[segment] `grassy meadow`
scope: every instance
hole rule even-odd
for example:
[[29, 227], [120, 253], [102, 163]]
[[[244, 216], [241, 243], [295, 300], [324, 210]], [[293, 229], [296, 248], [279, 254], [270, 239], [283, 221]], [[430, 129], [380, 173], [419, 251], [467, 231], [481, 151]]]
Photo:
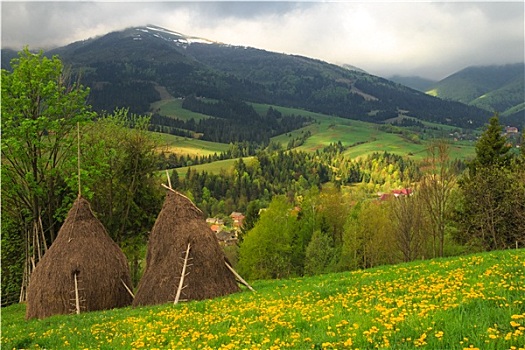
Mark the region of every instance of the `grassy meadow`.
[[193, 118], [196, 121], [203, 119], [209, 118], [209, 116], [203, 114], [190, 111], [182, 108], [182, 104], [183, 100], [179, 98], [168, 98], [155, 102], [151, 104], [151, 110], [155, 111], [162, 115], [183, 120], [189, 120]]
[[226, 144], [219, 143], [179, 136], [160, 133], [156, 133], [160, 140], [162, 147], [161, 151], [172, 153], [179, 155], [183, 154], [193, 156], [205, 156], [212, 155], [215, 153], [219, 154], [228, 150], [230, 146]]
[[[345, 155], [353, 158], [367, 155], [372, 153], [385, 151], [418, 160], [422, 160], [426, 155], [427, 141], [423, 140], [417, 143], [413, 142], [402, 135], [384, 132], [375, 124], [341, 118], [287, 107], [271, 106], [285, 115], [295, 114], [312, 117], [315, 123], [291, 132], [273, 137], [272, 141], [280, 143], [286, 148], [291, 139], [302, 136], [308, 130], [312, 135], [297, 150], [312, 152], [339, 141], [350, 148], [345, 151]], [[214, 153], [218, 154], [228, 149], [230, 145], [164, 134], [160, 134], [164, 152], [196, 156], [206, 156]], [[170, 98], [152, 104], [152, 110], [159, 110], [161, 114], [185, 120], [192, 118], [196, 120], [209, 117], [183, 109], [181, 99]], [[451, 158], [465, 159], [473, 156], [475, 152], [472, 142], [455, 142], [451, 144]], [[200, 165], [195, 168], [199, 171], [206, 171], [212, 173], [218, 173], [222, 170], [229, 170], [234, 162], [230, 160]], [[270, 106], [264, 104], [251, 104], [259, 114], [264, 115]], [[435, 128], [441, 128], [436, 132], [440, 134], [448, 134], [453, 127], [431, 124]], [[179, 168], [179, 174], [187, 173], [187, 168]]]
[[[180, 177], [184, 177], [190, 168], [197, 171], [199, 173], [203, 171], [212, 174], [219, 174], [223, 170], [227, 172], [233, 168], [235, 162], [236, 162], [240, 159], [238, 158], [231, 159], [221, 160], [210, 163], [196, 165], [189, 167], [181, 167], [176, 169]], [[253, 157], [244, 157], [242, 160], [248, 164]]]
[[24, 321], [25, 305], [20, 304], [2, 308], [2, 348], [54, 348], [124, 349], [151, 348], [194, 349], [361, 349], [385, 348], [406, 349], [525, 349], [525, 249], [477, 254], [460, 257], [430, 260], [364, 270], [285, 280], [257, 281], [252, 283], [257, 292], [243, 291], [239, 293], [212, 300], [138, 308], [128, 308], [74, 315], [55, 316], [42, 320]]

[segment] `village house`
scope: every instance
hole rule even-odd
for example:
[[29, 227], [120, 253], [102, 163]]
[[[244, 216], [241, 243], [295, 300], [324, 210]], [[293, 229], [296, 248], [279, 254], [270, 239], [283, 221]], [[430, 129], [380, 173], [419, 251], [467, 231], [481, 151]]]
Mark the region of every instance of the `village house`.
[[518, 128], [516, 127], [507, 126], [506, 125], [505, 132], [507, 135], [510, 134], [517, 134], [518, 132]]
[[232, 212], [230, 215], [233, 221], [233, 225], [235, 229], [239, 229], [242, 227], [245, 217], [242, 213], [238, 212]]
[[230, 232], [223, 230], [219, 232], [218, 231], [217, 236], [218, 240], [221, 245], [229, 246], [234, 245], [236, 244], [238, 239], [235, 231]]
[[389, 193], [378, 193], [379, 199], [380, 200], [382, 201], [390, 199], [392, 197], [398, 198], [399, 197], [411, 196], [413, 194], [413, 190], [408, 188], [404, 188], [400, 189], [397, 189], [393, 190]]
[[215, 218], [216, 217], [212, 218], [207, 218], [206, 221], [207, 224], [210, 225], [217, 224], [215, 225], [223, 226], [224, 224], [224, 220], [219, 218]]
[[218, 234], [221, 230], [222, 226], [217, 224], [212, 224], [210, 227], [212, 231], [216, 234]]

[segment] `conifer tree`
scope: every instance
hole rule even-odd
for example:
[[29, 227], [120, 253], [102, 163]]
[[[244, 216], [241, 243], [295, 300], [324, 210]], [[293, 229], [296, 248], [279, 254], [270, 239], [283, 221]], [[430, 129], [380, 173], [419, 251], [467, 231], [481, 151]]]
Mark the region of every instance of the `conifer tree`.
[[475, 172], [481, 167], [502, 166], [506, 166], [510, 164], [511, 155], [509, 154], [510, 146], [507, 145], [507, 141], [505, 137], [502, 133], [502, 127], [499, 122], [499, 117], [497, 113], [492, 117], [490, 118], [488, 126], [476, 144], [476, 157], [474, 161], [471, 165], [471, 171]]
[[521, 192], [516, 187], [516, 180], [519, 176], [520, 168], [513, 158], [502, 131], [497, 113], [489, 120], [489, 125], [476, 144], [476, 156], [470, 165], [470, 172], [459, 183], [463, 198], [462, 209], [459, 214], [459, 219], [462, 235], [461, 240], [485, 250], [503, 249], [508, 248], [525, 241], [522, 230], [523, 226], [521, 222], [525, 208], [520, 203], [521, 196], [515, 196]]

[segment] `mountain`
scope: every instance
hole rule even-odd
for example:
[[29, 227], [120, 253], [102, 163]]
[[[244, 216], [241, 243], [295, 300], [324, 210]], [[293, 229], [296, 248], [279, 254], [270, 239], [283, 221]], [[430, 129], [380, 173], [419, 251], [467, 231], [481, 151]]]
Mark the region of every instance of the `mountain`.
[[10, 69], [10, 61], [14, 58], [18, 57], [18, 52], [14, 50], [10, 49], [2, 49], [1, 52], [1, 67], [4, 69]]
[[501, 117], [513, 122], [521, 126], [525, 123], [525, 64], [521, 63], [513, 64], [469, 67], [451, 75], [437, 83], [426, 91], [431, 95], [446, 99], [457, 101], [484, 109], [491, 112], [498, 111]]
[[452, 101], [445, 101], [379, 77], [302, 56], [282, 54], [249, 47], [229, 45], [189, 36], [152, 25], [135, 27], [78, 42], [46, 52], [46, 56], [58, 54], [64, 63], [80, 74], [83, 83], [91, 88], [90, 101], [94, 109], [112, 111], [116, 106], [129, 107], [131, 111], [138, 113], [150, 112], [150, 104], [161, 99], [161, 95], [176, 97], [198, 96], [220, 101], [229, 100], [224, 105], [232, 106], [232, 101], [261, 103], [299, 108], [331, 115], [374, 122], [382, 122], [402, 114], [423, 120], [464, 127], [482, 126], [490, 116], [488, 112], [475, 107]]
[[342, 64], [341, 67], [352, 71], [356, 71], [360, 72], [367, 73], [366, 71], [358, 67], [348, 64]]
[[417, 76], [405, 76], [395, 75], [387, 78], [388, 79], [394, 82], [407, 86], [411, 88], [422, 92], [426, 92], [426, 91], [437, 83], [437, 81], [424, 78]]

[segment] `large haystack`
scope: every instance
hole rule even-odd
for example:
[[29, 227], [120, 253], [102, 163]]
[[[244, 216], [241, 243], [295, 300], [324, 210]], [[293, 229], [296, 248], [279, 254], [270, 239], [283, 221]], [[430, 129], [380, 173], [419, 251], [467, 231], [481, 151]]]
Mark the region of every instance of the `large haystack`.
[[[132, 297], [124, 285], [131, 287], [131, 279], [126, 257], [115, 242], [110, 238], [102, 224], [92, 213], [89, 202], [80, 196], [75, 202], [58, 234], [56, 239], [37, 266], [32, 274], [28, 288], [26, 318], [43, 318], [56, 314], [67, 314], [79, 311], [90, 311], [108, 309], [131, 305]], [[75, 279], [77, 284], [75, 289]]]
[[189, 256], [180, 300], [199, 300], [217, 297], [236, 292], [240, 290], [235, 277], [225, 264], [225, 256], [215, 235], [206, 223], [202, 213], [188, 198], [176, 192], [169, 190], [163, 206], [150, 235], [146, 260], [146, 268], [137, 290], [133, 306], [159, 304], [174, 301], [179, 286], [188, 244], [190, 244]]

